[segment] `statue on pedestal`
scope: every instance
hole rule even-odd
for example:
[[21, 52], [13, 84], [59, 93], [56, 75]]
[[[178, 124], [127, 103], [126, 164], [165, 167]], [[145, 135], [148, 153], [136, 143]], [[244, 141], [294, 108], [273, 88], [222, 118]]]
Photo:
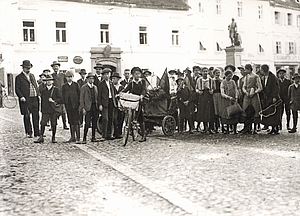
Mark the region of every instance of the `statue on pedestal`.
[[229, 33], [229, 37], [231, 40], [231, 46], [241, 46], [242, 41], [241, 38], [240, 34], [237, 31], [237, 24], [234, 19], [235, 18], [232, 18], [232, 22], [228, 26]]

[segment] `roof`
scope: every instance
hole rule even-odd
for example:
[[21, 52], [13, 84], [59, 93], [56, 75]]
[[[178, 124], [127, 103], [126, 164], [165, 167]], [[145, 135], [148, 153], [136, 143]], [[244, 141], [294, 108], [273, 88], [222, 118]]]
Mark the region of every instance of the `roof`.
[[270, 4], [271, 6], [275, 6], [287, 8], [300, 10], [300, 0], [270, 0]]
[[108, 5], [123, 6], [130, 7], [128, 6], [140, 8], [159, 9], [180, 10], [189, 10], [190, 7], [182, 0], [59, 0], [62, 1], [67, 1], [78, 2], [94, 4]]

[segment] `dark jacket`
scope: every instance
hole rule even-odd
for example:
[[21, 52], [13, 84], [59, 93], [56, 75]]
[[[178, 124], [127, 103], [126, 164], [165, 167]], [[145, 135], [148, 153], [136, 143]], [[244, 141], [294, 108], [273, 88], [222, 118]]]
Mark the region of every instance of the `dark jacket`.
[[[16, 76], [15, 81], [15, 91], [19, 99], [20, 111], [22, 115], [28, 114], [28, 108], [27, 104], [30, 94], [30, 82], [27, 78], [25, 74], [22, 71], [20, 74]], [[35, 89], [37, 93], [37, 96], [40, 96], [40, 94], [36, 80], [33, 74], [29, 73], [29, 75], [31, 82]], [[21, 103], [20, 98], [24, 97], [26, 100], [26, 102], [22, 102]]]
[[265, 86], [264, 77], [262, 80], [263, 92], [262, 96], [263, 95], [262, 101], [263, 103], [263, 107], [266, 107], [272, 104], [273, 104], [273, 98], [280, 99], [279, 91], [280, 91], [279, 83], [277, 77], [271, 72], [269, 72], [268, 79], [266, 84]]
[[129, 82], [129, 83], [125, 88], [123, 91], [123, 92], [127, 92], [138, 95], [142, 95], [145, 96], [147, 91], [146, 88], [146, 81], [143, 79], [142, 79], [137, 82], [139, 83], [137, 83], [133, 81]]
[[[104, 80], [100, 82], [98, 86], [98, 92], [99, 90], [98, 98], [99, 106], [102, 105], [104, 107], [108, 107], [109, 97], [109, 90], [107, 85], [105, 81], [106, 80]], [[111, 81], [109, 81], [109, 83], [111, 90], [112, 97], [114, 106], [116, 107], [117, 104], [115, 96], [117, 93], [116, 89], [113, 85]]]
[[[84, 84], [86, 85], [83, 85], [80, 91], [80, 110], [84, 109], [83, 108], [87, 111], [90, 111], [92, 106], [92, 97], [90, 88], [88, 84]], [[96, 104], [97, 110], [98, 108], [98, 89], [94, 84], [93, 87], [95, 95]]]
[[194, 97], [193, 91], [192, 93], [187, 86], [186, 86], [182, 88], [178, 88], [177, 91], [177, 97], [179, 105], [180, 107], [180, 105], [184, 105], [185, 106], [183, 103], [188, 100], [189, 102], [188, 106], [189, 105], [193, 105]]
[[80, 90], [79, 86], [76, 82], [72, 82], [72, 84], [70, 85], [67, 83], [65, 83], [62, 87], [62, 92], [63, 102], [67, 108], [72, 107], [70, 108], [75, 109], [79, 107], [80, 99]]
[[49, 99], [51, 95], [52, 90], [53, 90], [52, 97], [51, 97], [56, 103], [61, 104], [63, 103], [63, 101], [62, 97], [61, 92], [57, 87], [53, 86], [49, 91], [47, 87], [46, 88], [42, 90], [41, 95], [41, 109], [42, 113], [54, 113], [55, 111], [52, 107], [50, 101], [49, 103]]
[[98, 77], [97, 73], [94, 77], [94, 85], [97, 86], [97, 89], [101, 81]]
[[282, 99], [284, 103], [289, 103], [290, 101], [289, 97], [288, 96], [288, 90], [290, 85], [292, 84], [290, 80], [286, 79], [285, 79], [282, 81], [279, 79], [280, 94], [280, 98]]
[[77, 82], [80, 88], [85, 84], [88, 82], [85, 80], [79, 79]]
[[67, 82], [66, 78], [64, 73], [54, 73], [53, 71], [52, 75], [54, 79], [54, 81], [53, 85], [59, 88], [60, 89], [62, 88], [63, 84]]

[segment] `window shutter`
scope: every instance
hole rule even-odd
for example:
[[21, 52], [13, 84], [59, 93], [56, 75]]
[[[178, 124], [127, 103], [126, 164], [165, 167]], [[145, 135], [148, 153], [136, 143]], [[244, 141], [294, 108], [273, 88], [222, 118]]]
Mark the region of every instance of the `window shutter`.
[[294, 53], [296, 56], [297, 52], [297, 44], [298, 43], [294, 42]]
[[289, 42], [286, 42], [285, 45], [285, 53], [282, 54], [289, 54]]

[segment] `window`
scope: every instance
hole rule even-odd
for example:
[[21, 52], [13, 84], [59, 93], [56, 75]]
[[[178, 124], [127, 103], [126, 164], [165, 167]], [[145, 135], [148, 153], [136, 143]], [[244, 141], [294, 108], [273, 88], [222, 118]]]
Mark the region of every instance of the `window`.
[[177, 30], [172, 30], [172, 45], [176, 46], [177, 45], [178, 47], [179, 43], [179, 31]]
[[276, 54], [281, 54], [281, 42], [280, 41], [276, 41]]
[[34, 24], [36, 24], [32, 21], [23, 21], [23, 41], [26, 42], [35, 42], [35, 31]]
[[275, 20], [275, 24], [280, 24], [280, 13], [276, 11], [274, 12]]
[[263, 7], [264, 6], [260, 5], [258, 7], [258, 19], [262, 19], [263, 17]]
[[288, 42], [288, 54], [296, 54], [296, 52], [295, 47], [296, 47], [294, 42]]
[[291, 13], [287, 13], [287, 23], [290, 27], [291, 26], [293, 21], [292, 18], [292, 14]]
[[200, 47], [199, 48], [200, 50], [205, 51], [207, 49], [201, 44], [203, 43], [199, 42]]
[[140, 44], [147, 44], [147, 27], [144, 27], [140, 26], [139, 29], [139, 36]]
[[223, 51], [223, 50], [219, 44], [220, 43], [216, 42], [217, 51]]
[[264, 50], [261, 44], [259, 44], [259, 53], [264, 53]]
[[297, 18], [297, 27], [300, 27], [300, 15], [298, 15]]
[[61, 42], [65, 43], [66, 41], [66, 22], [56, 22], [56, 42], [60, 43]]
[[102, 44], [109, 43], [109, 24], [100, 24], [100, 43]]
[[221, 14], [221, 0], [216, 0], [216, 14]]
[[242, 17], [242, 3], [243, 2], [239, 1], [237, 2], [238, 16], [238, 17]]
[[203, 11], [201, 2], [199, 2], [198, 5], [198, 9], [199, 13], [202, 13]]

